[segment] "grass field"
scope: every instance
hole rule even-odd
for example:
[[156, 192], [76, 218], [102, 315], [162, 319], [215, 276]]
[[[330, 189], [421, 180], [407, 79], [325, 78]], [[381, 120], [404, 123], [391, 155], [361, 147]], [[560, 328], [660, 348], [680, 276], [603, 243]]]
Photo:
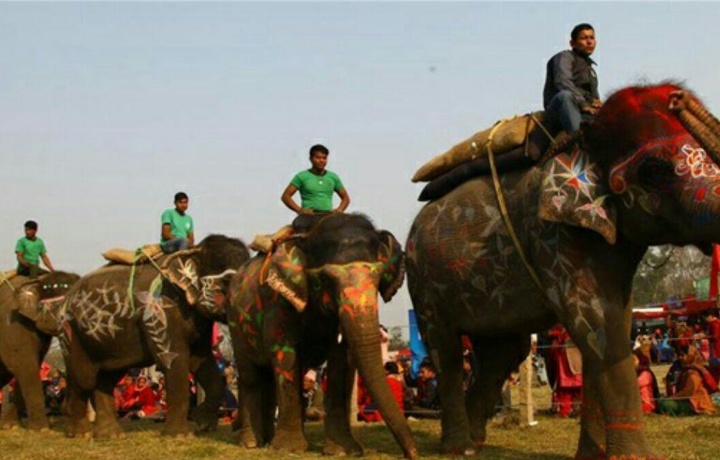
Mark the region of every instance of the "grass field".
[[[188, 439], [172, 439], [161, 436], [162, 424], [144, 421], [120, 422], [128, 435], [123, 439], [110, 441], [79, 440], [69, 439], [64, 436], [65, 419], [61, 417], [54, 420], [53, 429], [47, 433], [35, 433], [20, 429], [0, 432], [0, 458], [17, 460], [24, 459], [40, 460], [85, 459], [131, 460], [226, 458], [238, 459], [321, 458], [323, 440], [322, 425], [318, 423], [307, 424], [306, 433], [311, 445], [307, 453], [300, 455], [287, 455], [267, 448], [247, 450], [236, 446], [236, 437], [227, 426], [221, 426], [215, 433]], [[489, 428], [488, 445], [477, 455], [479, 459], [532, 460], [571, 459], [574, 454], [579, 428], [577, 419], [559, 419], [546, 415], [537, 415], [538, 425], [530, 428], [519, 428], [512, 415], [503, 420], [493, 422]], [[720, 458], [720, 415], [683, 418], [674, 418], [653, 415], [646, 418], [648, 437], [656, 452], [668, 459], [689, 460]], [[357, 437], [366, 448], [366, 458], [378, 459], [399, 458], [402, 454], [384, 424], [362, 424], [354, 428]], [[410, 421], [419, 450], [424, 458], [449, 458], [439, 455], [439, 420]], [[533, 388], [533, 396], [539, 409], [549, 408], [549, 388]], [[666, 366], [655, 370], [659, 378], [665, 374]], [[514, 390], [513, 401], [518, 400]]]

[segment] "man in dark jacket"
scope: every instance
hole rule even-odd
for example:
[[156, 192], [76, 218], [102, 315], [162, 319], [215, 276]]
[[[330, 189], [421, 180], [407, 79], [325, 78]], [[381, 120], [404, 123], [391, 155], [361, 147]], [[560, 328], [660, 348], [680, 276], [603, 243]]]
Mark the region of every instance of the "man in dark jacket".
[[543, 95], [544, 107], [549, 116], [557, 126], [570, 133], [578, 130], [582, 120], [590, 118], [596, 114], [602, 104], [598, 94], [598, 82], [596, 73], [592, 66], [596, 64], [590, 57], [595, 50], [596, 42], [594, 29], [590, 24], [584, 23], [574, 27], [571, 33], [570, 45], [572, 49], [563, 51], [555, 55], [548, 61], [546, 78]]

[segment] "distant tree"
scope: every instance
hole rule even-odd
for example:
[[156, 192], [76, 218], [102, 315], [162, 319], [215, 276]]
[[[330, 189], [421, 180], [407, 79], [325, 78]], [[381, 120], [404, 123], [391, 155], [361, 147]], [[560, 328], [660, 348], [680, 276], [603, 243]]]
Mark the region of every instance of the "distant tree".
[[647, 252], [638, 267], [633, 283], [633, 299], [632, 304], [636, 306], [663, 302], [671, 298], [683, 298], [694, 294], [694, 282], [709, 276], [711, 258], [702, 254], [695, 246], [677, 247], [667, 245], [663, 246], [651, 247]]
[[388, 350], [394, 351], [409, 348], [409, 342], [403, 338], [402, 329], [400, 326], [395, 326], [390, 329], [389, 333], [390, 337]]

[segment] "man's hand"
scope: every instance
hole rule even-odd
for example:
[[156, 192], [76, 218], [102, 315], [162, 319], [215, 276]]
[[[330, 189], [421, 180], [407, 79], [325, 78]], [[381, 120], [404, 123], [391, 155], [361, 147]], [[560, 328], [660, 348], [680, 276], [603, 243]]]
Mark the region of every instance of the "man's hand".
[[309, 208], [301, 208], [298, 213], [298, 214], [303, 215], [313, 215], [314, 213], [313, 209]]
[[591, 115], [596, 115], [599, 109], [590, 104], [584, 104], [579, 107], [581, 113], [583, 113]]
[[344, 213], [344, 209], [343, 209], [339, 207], [334, 209], [331, 212], [335, 214], [340, 214]]

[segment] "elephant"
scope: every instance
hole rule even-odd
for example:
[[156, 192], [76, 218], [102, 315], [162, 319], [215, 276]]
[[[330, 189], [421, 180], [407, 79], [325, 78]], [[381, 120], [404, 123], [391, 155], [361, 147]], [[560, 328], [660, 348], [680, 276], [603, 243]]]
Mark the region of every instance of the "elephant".
[[[486, 442], [486, 427], [506, 376], [528, 355], [530, 334], [548, 329], [560, 321], [582, 353], [584, 390], [576, 458], [655, 458], [645, 435], [640, 401], [630, 346], [632, 280], [641, 259], [650, 245], [694, 245], [707, 253], [720, 236], [720, 123], [690, 91], [675, 83], [626, 87], [610, 96], [593, 120], [583, 125], [580, 132], [551, 148], [546, 161], [528, 169], [498, 176], [499, 194], [491, 177], [477, 177], [423, 207], [414, 220], [406, 244], [408, 286], [422, 336], [438, 372], [439, 395], [442, 407], [442, 449], [448, 453], [469, 455]], [[462, 389], [462, 335], [469, 337], [478, 359], [477, 379], [464, 397]]]
[[[74, 283], [80, 279], [79, 275], [63, 272], [50, 272], [42, 275], [34, 280], [24, 276], [17, 276], [9, 280], [5, 279], [0, 283], [0, 387], [4, 386], [14, 377], [17, 382], [17, 386], [25, 402], [28, 428], [35, 430], [49, 429], [50, 425], [46, 416], [43, 390], [39, 375], [40, 366], [49, 348], [52, 337], [58, 333], [59, 315], [64, 297]], [[10, 405], [6, 400], [0, 425], [4, 428], [18, 425], [19, 421], [16, 405]]]
[[[378, 313], [378, 291], [387, 303], [404, 281], [403, 254], [401, 246], [390, 232], [377, 230], [368, 218], [362, 215], [334, 213], [315, 219], [307, 232], [284, 239], [268, 255], [260, 254], [249, 261], [237, 272], [230, 284], [228, 320], [238, 372], [243, 417], [240, 440], [246, 447], [262, 446], [270, 443], [272, 447], [292, 452], [304, 451], [308, 446], [303, 430], [300, 399], [303, 370], [319, 366], [327, 359], [327, 385], [324, 453], [361, 455], [363, 450], [350, 431], [349, 408], [356, 366], [405, 455], [412, 458], [418, 454], [408, 426], [385, 381], [381, 352]], [[278, 410], [276, 429], [274, 423], [276, 406]]]
[[[129, 368], [157, 365], [166, 375], [168, 409], [164, 433], [173, 436], [191, 435], [187, 418], [189, 405], [188, 376], [192, 372], [205, 391], [205, 401], [195, 409], [193, 416], [201, 431], [216, 429], [217, 423], [217, 410], [224, 394], [224, 383], [213, 357], [211, 341], [213, 322], [225, 320], [226, 303], [224, 294], [231, 276], [250, 256], [246, 246], [239, 240], [220, 235], [209, 235], [196, 247], [165, 256], [157, 262], [133, 265], [107, 265], [83, 277], [67, 295], [60, 339], [63, 346], [68, 374], [68, 436], [73, 437], [118, 437], [122, 435], [115, 412], [113, 390], [116, 384]], [[92, 428], [86, 416], [87, 404], [90, 397], [97, 414]]]

